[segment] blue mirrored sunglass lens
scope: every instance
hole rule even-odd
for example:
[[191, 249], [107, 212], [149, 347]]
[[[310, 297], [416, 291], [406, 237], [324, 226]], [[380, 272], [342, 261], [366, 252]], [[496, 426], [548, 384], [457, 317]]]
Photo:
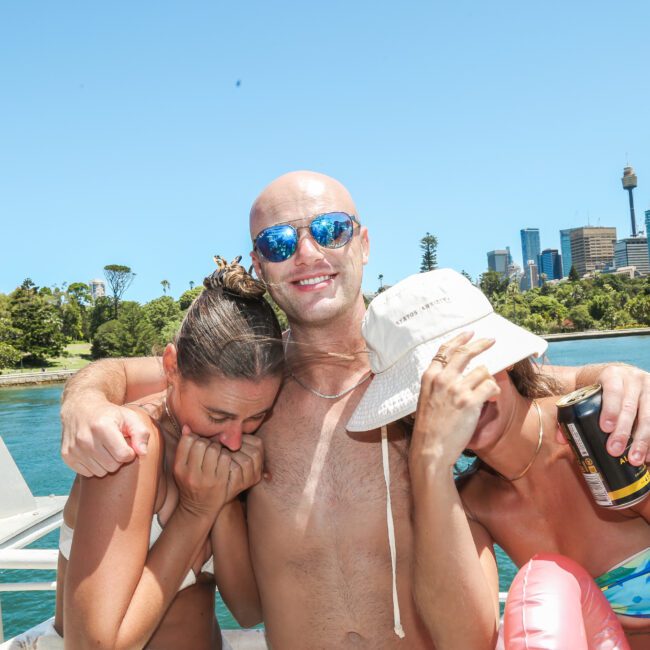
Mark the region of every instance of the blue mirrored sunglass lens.
[[316, 218], [311, 222], [310, 229], [312, 235], [314, 239], [319, 245], [330, 248], [336, 248], [344, 245], [350, 240], [353, 230], [353, 223], [349, 215], [342, 213], [329, 213]]
[[265, 259], [272, 262], [284, 261], [293, 255], [296, 249], [297, 239], [297, 234], [295, 229], [289, 225], [277, 225], [269, 228], [265, 230], [257, 237], [255, 245], [258, 250]]

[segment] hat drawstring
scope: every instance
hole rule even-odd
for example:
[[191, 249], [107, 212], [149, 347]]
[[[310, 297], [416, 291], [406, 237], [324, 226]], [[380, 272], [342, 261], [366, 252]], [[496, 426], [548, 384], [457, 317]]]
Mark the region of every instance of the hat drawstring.
[[391, 501], [390, 486], [390, 474], [388, 448], [387, 426], [381, 426], [382, 459], [383, 469], [387, 493], [387, 522], [392, 571], [392, 594], [394, 617], [394, 632], [400, 638], [404, 638], [405, 634], [401, 624], [396, 579], [396, 550], [394, 524]]

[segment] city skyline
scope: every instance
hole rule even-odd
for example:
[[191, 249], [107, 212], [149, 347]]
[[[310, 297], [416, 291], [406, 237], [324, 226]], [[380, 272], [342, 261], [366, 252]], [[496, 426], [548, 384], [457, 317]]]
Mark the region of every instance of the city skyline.
[[[639, 273], [647, 274], [650, 255], [650, 240], [647, 235], [650, 228], [650, 209], [644, 211], [644, 226], [638, 227], [635, 218], [633, 191], [637, 186], [637, 176], [633, 167], [628, 164], [624, 167], [622, 185], [629, 195], [630, 235], [619, 238], [617, 226], [586, 224], [570, 228], [560, 228], [559, 233], [559, 246], [555, 248], [546, 248], [540, 252], [541, 228], [529, 226], [520, 229], [520, 237], [522, 256], [521, 268], [523, 276], [522, 287], [530, 288], [529, 268], [531, 260], [537, 267], [536, 271], [553, 280], [568, 276], [572, 266], [571, 239], [571, 232], [589, 228], [612, 229], [615, 234], [616, 245], [613, 250], [613, 265], [617, 268], [629, 265], [638, 267]], [[496, 255], [505, 253], [505, 250], [498, 249], [487, 252], [488, 261], [487, 270], [496, 270], [502, 274], [503, 262], [495, 263]], [[554, 255], [543, 262], [543, 254], [552, 251]]]
[[369, 227], [372, 253], [364, 274], [363, 291], [375, 292], [380, 274], [388, 285], [420, 269], [419, 241], [428, 231], [438, 238], [438, 265], [466, 271], [475, 279], [486, 269], [485, 251], [509, 247], [519, 265], [519, 229], [539, 226], [541, 249], [560, 248], [559, 230], [590, 224], [616, 227], [620, 237], [629, 235], [629, 200], [621, 185], [622, 168], [631, 164], [639, 176], [634, 195], [638, 228], [650, 203], [650, 134], [646, 114], [650, 99], [642, 62], [650, 59], [650, 4], [629, 0], [635, 21], [620, 21], [619, 7], [603, 2], [485, 4], [470, 0], [451, 4], [342, 2], [270, 5], [256, 0], [241, 5], [197, 1], [188, 6], [143, 2], [89, 5], [5, 3], [0, 8], [3, 89], [2, 152], [0, 156], [0, 212], [5, 246], [0, 267], [0, 292], [8, 293], [29, 276], [39, 286], [101, 278], [104, 265], [125, 264], [138, 274], [125, 297], [143, 302], [161, 294], [161, 280], [169, 280], [174, 297], [212, 271], [214, 253], [231, 258], [251, 250], [246, 218], [252, 201], [270, 180], [292, 169], [314, 169], [338, 178], [352, 191], [361, 221]]
[[[631, 228], [629, 226], [630, 234], [620, 237], [625, 238], [639, 236], [648, 236], [648, 229], [650, 229], [650, 209], [644, 211], [645, 221], [644, 219], [645, 227], [634, 221], [634, 211], [632, 199], [630, 199], [630, 212]], [[619, 229], [616, 225], [609, 223], [602, 223], [592, 224], [588, 222], [569, 228], [561, 228], [558, 232], [558, 245], [554, 246], [550, 246], [547, 248], [556, 248], [562, 253], [563, 259], [565, 250], [562, 240], [562, 234], [576, 228], [587, 227], [614, 227], [620, 235]], [[543, 229], [533, 225], [528, 225], [520, 229], [521, 240], [522, 244], [522, 269], [525, 262], [523, 250], [523, 235], [524, 231], [537, 231], [541, 240], [541, 234]], [[629, 176], [634, 175], [633, 185], [629, 183], [630, 188], [629, 191], [631, 196], [631, 190], [637, 187], [637, 177], [634, 173], [634, 169], [627, 164], [624, 171], [631, 170], [631, 174], [625, 174]], [[567, 276], [571, 265], [563, 274]], [[570, 255], [566, 256], [570, 259]]]

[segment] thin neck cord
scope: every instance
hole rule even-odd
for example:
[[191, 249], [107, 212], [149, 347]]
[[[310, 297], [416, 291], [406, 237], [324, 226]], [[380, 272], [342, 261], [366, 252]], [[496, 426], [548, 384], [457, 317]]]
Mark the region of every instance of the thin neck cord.
[[[289, 375], [304, 389], [320, 398], [332, 400], [337, 399], [349, 393], [368, 380], [372, 375], [372, 371], [370, 371], [365, 375], [356, 383], [338, 393], [332, 394], [325, 394], [307, 385], [292, 372]], [[284, 352], [286, 357], [287, 349], [291, 335], [291, 331], [290, 329], [284, 342]], [[331, 356], [335, 356], [348, 359], [353, 361], [354, 356], [343, 355], [328, 352], [327, 354]]]
[[394, 525], [394, 520], [392, 510], [390, 487], [390, 475], [388, 445], [387, 427], [383, 425], [381, 431], [382, 457], [383, 470], [387, 494], [387, 519], [388, 535], [391, 559], [392, 575], [392, 593], [394, 616], [394, 632], [400, 638], [404, 638], [405, 634], [401, 624], [400, 613], [397, 590], [396, 575], [396, 549]]

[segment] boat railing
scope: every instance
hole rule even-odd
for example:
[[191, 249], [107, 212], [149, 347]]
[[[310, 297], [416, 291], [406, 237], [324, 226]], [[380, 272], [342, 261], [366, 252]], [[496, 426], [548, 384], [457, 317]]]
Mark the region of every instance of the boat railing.
[[[58, 549], [20, 549], [10, 548], [0, 550], [0, 569], [23, 570], [57, 570]], [[40, 582], [0, 582], [0, 644], [3, 640], [2, 623], [2, 611], [1, 596], [2, 592], [35, 591], [49, 591], [56, 590], [56, 581], [44, 581]], [[507, 592], [499, 592], [499, 599], [501, 603], [505, 602]]]
[[[0, 549], [0, 569], [57, 570], [58, 549]], [[56, 581], [30, 582], [0, 582], [0, 644], [4, 641], [2, 618], [2, 602], [1, 593], [6, 592], [47, 591], [56, 590]]]

